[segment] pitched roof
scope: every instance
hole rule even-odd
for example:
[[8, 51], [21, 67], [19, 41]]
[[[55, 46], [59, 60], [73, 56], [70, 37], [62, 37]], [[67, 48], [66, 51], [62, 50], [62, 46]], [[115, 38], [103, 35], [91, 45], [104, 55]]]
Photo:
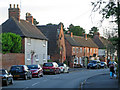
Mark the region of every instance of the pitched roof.
[[105, 45], [103, 43], [101, 38], [98, 37], [100, 36], [95, 35], [92, 40], [95, 42], [100, 49], [104, 49], [105, 47]]
[[36, 27], [48, 38], [48, 54], [52, 55], [53, 54], [57, 52], [58, 46], [57, 42], [60, 30], [60, 26], [58, 25], [40, 25]]
[[76, 46], [82, 46], [80, 43], [76, 42], [76, 40], [72, 37], [71, 36], [66, 34], [65, 37], [65, 39], [71, 44], [69, 45]]
[[[88, 47], [98, 48], [98, 46], [93, 42], [91, 38], [87, 38], [87, 41], [84, 37], [78, 36], [69, 37], [71, 36], [69, 35], [68, 34], [69, 38], [72, 38], [70, 39], [66, 38], [72, 46], [77, 46]], [[71, 40], [74, 39], [74, 42]], [[65, 36], [67, 36], [66, 34]], [[72, 41], [72, 45], [71, 43]], [[76, 44], [77, 44], [78, 45], [76, 45]]]
[[8, 32], [14, 33], [20, 35], [22, 37], [37, 38], [35, 39], [47, 40], [47, 39], [42, 32], [40, 32], [38, 28], [27, 21], [23, 20], [19, 20], [21, 21], [19, 22], [14, 18], [10, 18], [2, 24], [2, 31], [3, 33]]

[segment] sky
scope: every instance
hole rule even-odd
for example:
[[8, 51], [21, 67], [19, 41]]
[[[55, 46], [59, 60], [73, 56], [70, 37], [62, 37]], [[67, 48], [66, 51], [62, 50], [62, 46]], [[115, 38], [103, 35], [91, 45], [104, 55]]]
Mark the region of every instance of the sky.
[[20, 4], [19, 5], [21, 13], [20, 14], [20, 18], [25, 20], [25, 15], [27, 12], [31, 13], [31, 14], [39, 23], [39, 25], [45, 25], [49, 23], [58, 24], [61, 22], [64, 24], [65, 28], [69, 27], [70, 24], [73, 24], [75, 26], [80, 26], [85, 29], [86, 33], [89, 33], [89, 30], [94, 26], [98, 27], [99, 29], [100, 34], [103, 35], [103, 28], [107, 26], [104, 26], [109, 24], [107, 20], [104, 24], [103, 22], [103, 26], [100, 25], [99, 24], [99, 20], [101, 20], [101, 15], [100, 15], [97, 13], [92, 13], [92, 8], [93, 8], [91, 4], [92, 1], [96, 1], [94, 0], [0, 0], [0, 25], [8, 19], [8, 13], [9, 3], [10, 5], [11, 3], [13, 8], [13, 4]]

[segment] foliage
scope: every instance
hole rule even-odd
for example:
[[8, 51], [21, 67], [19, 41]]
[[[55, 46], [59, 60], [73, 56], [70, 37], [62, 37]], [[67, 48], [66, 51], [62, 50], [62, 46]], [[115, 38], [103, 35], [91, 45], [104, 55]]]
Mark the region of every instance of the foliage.
[[52, 60], [48, 60], [48, 62], [54, 62]]
[[34, 17], [33, 20], [34, 25], [40, 24], [39, 23]]
[[92, 27], [90, 31], [89, 29], [89, 34], [93, 36], [94, 34], [95, 33], [96, 33], [100, 30], [96, 27]]
[[21, 51], [22, 43], [21, 42], [22, 38], [20, 36], [13, 33], [3, 33], [1, 34], [0, 35], [0, 43], [2, 43], [2, 53], [5, 53], [3, 54], [8, 53], [20, 53]]
[[73, 35], [80, 36], [84, 35], [82, 34], [86, 32], [85, 31], [82, 27], [78, 26], [75, 26], [71, 24], [72, 25], [69, 25], [68, 31], [73, 32]]

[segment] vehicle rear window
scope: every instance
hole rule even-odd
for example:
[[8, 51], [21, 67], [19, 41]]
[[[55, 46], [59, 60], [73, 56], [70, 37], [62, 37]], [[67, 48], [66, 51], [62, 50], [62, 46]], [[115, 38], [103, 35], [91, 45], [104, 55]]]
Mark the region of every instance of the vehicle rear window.
[[64, 64], [63, 63], [59, 63], [58, 66], [64, 66]]
[[26, 66], [30, 69], [38, 69], [38, 65], [28, 65]]
[[44, 63], [43, 66], [46, 67], [52, 67], [54, 65], [51, 63]]
[[13, 66], [12, 65], [11, 70], [16, 71], [23, 71], [23, 67], [21, 66]]

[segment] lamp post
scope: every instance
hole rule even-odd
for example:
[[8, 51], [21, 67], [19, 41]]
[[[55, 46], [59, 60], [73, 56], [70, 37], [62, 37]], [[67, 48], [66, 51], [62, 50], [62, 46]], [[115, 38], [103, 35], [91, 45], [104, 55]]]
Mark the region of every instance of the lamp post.
[[117, 0], [117, 8], [118, 6], [117, 14], [118, 26], [118, 76], [119, 88], [120, 86], [120, 0]]

